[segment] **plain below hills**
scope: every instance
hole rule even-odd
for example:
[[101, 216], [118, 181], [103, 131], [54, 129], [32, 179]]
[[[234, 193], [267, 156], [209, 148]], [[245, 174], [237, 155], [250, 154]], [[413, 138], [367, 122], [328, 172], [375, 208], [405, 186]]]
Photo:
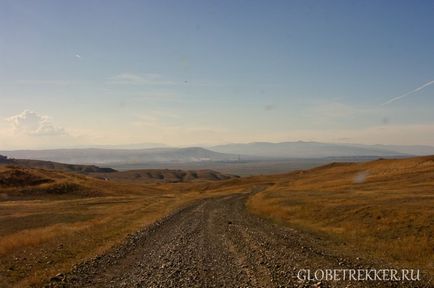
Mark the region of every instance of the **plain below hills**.
[[85, 164], [106, 165], [128, 163], [128, 164], [151, 163], [175, 163], [198, 162], [223, 161], [235, 161], [238, 159], [237, 155], [226, 154], [213, 151], [198, 147], [190, 147], [188, 148], [161, 148], [139, 149], [101, 149], [97, 148], [85, 149], [65, 149], [43, 150], [26, 150], [0, 151], [0, 154], [4, 155], [10, 158], [28, 159], [32, 159], [50, 161], [74, 164]]

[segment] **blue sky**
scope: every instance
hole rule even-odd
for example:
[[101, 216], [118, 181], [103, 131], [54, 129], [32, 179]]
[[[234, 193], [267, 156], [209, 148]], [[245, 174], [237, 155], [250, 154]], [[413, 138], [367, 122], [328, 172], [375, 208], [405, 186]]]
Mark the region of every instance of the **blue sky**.
[[258, 141], [307, 141], [434, 145], [434, 81], [434, 17], [434, 1], [18, 1], [0, 0], [0, 149], [59, 147], [67, 146], [156, 142], [171, 145], [195, 145]]

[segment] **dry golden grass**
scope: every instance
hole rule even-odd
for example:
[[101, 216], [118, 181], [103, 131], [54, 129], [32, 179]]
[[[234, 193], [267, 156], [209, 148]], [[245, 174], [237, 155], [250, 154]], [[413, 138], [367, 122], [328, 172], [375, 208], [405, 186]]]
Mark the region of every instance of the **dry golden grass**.
[[207, 169], [191, 170], [163, 169], [141, 169], [139, 170], [133, 170], [105, 173], [93, 173], [92, 175], [96, 177], [118, 181], [138, 183], [136, 182], [151, 182], [170, 183], [187, 182], [207, 180], [225, 180], [234, 178], [238, 178], [238, 176], [222, 174], [222, 173], [212, 170]]
[[[222, 195], [246, 189], [244, 185], [237, 187], [239, 179], [229, 180], [232, 189], [226, 189], [225, 183], [200, 181], [192, 183], [167, 184], [161, 183], [122, 183], [111, 181], [105, 181], [81, 175], [37, 169], [0, 166], [0, 179], [2, 172], [12, 172], [19, 178], [18, 185], [0, 185], [0, 192], [3, 196], [0, 206], [0, 275], [0, 287], [18, 287], [39, 286], [50, 277], [60, 272], [67, 271], [74, 265], [87, 259], [100, 254], [121, 241], [128, 235], [166, 215], [175, 209], [197, 199]], [[27, 185], [23, 185], [23, 179], [32, 180], [40, 178], [51, 180], [39, 182], [31, 181]], [[70, 190], [61, 190], [71, 185], [76, 188]], [[16, 174], [14, 170], [22, 172]]]
[[349, 245], [351, 250], [371, 258], [380, 259], [393, 264], [423, 269], [429, 273], [434, 273], [434, 156], [397, 160], [381, 160], [365, 163], [332, 164], [310, 170], [272, 176], [274, 184], [267, 189], [251, 197], [248, 202], [249, 209], [255, 213], [303, 229], [328, 235], [331, 239], [335, 239], [335, 248], [343, 248], [339, 245]]
[[[17, 287], [38, 286], [51, 276], [70, 269], [75, 264], [102, 253], [123, 240], [127, 235], [160, 218], [177, 208], [197, 199], [242, 192], [258, 192], [248, 200], [248, 206], [253, 212], [299, 228], [329, 235], [331, 248], [342, 248], [345, 242], [348, 252], [356, 250], [363, 255], [403, 266], [421, 268], [433, 273], [434, 253], [434, 156], [400, 160], [383, 160], [359, 164], [334, 164], [306, 171], [280, 175], [260, 176], [220, 181], [200, 181], [170, 184], [166, 183], [154, 183], [105, 181], [81, 175], [38, 169], [20, 168], [24, 174], [18, 172], [17, 176], [32, 180], [26, 185], [0, 184], [0, 235], [0, 287]], [[0, 173], [19, 168], [0, 166]], [[37, 181], [43, 179], [50, 181]]]

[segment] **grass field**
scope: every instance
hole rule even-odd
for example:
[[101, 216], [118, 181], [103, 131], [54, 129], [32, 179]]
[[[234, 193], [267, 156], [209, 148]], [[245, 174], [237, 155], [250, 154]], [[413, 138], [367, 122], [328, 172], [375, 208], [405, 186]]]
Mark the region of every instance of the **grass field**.
[[228, 183], [199, 181], [192, 183], [169, 184], [161, 183], [122, 183], [100, 180], [82, 175], [37, 169], [0, 166], [0, 191], [3, 199], [0, 203], [0, 272], [0, 287], [17, 287], [38, 286], [57, 273], [68, 271], [75, 264], [102, 253], [114, 245], [121, 242], [127, 235], [164, 216], [177, 208], [197, 199], [227, 194], [236, 191], [247, 191], [248, 187], [239, 184], [239, 179], [228, 180], [232, 189], [226, 189]]
[[434, 275], [434, 156], [397, 160], [381, 160], [364, 163], [336, 163], [309, 170], [277, 175], [257, 176], [216, 181], [198, 181], [175, 183], [147, 182], [140, 178], [126, 181], [106, 181], [83, 175], [41, 169], [0, 166], [0, 272], [0, 287], [16, 287], [39, 286], [57, 273], [68, 271], [76, 264], [102, 253], [123, 240], [128, 235], [181, 207], [198, 199], [240, 192], [253, 192], [246, 205], [252, 212], [266, 218], [323, 236], [326, 245], [332, 250], [379, 260], [407, 268], [418, 268]]
[[418, 268], [434, 275], [434, 157], [415, 158], [396, 160], [380, 160], [364, 163], [337, 163], [306, 171], [273, 176], [274, 184], [267, 189], [251, 197], [248, 202], [249, 209], [254, 213], [297, 228], [311, 231], [328, 237], [335, 249], [344, 250], [375, 259], [380, 259], [399, 266]]

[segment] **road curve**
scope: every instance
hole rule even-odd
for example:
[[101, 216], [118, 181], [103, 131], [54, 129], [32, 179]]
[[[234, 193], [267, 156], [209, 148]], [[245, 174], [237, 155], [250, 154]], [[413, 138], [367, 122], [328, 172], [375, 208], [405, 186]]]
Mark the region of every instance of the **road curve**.
[[131, 235], [125, 243], [108, 253], [78, 266], [70, 273], [53, 277], [47, 287], [54, 287], [403, 287], [401, 283], [369, 282], [346, 282], [302, 281], [297, 278], [297, 274], [300, 269], [307, 269], [357, 268], [361, 265], [345, 258], [329, 255], [319, 249], [314, 237], [270, 222], [249, 214], [245, 208], [246, 195], [234, 195], [200, 201], [173, 214], [143, 230]]

